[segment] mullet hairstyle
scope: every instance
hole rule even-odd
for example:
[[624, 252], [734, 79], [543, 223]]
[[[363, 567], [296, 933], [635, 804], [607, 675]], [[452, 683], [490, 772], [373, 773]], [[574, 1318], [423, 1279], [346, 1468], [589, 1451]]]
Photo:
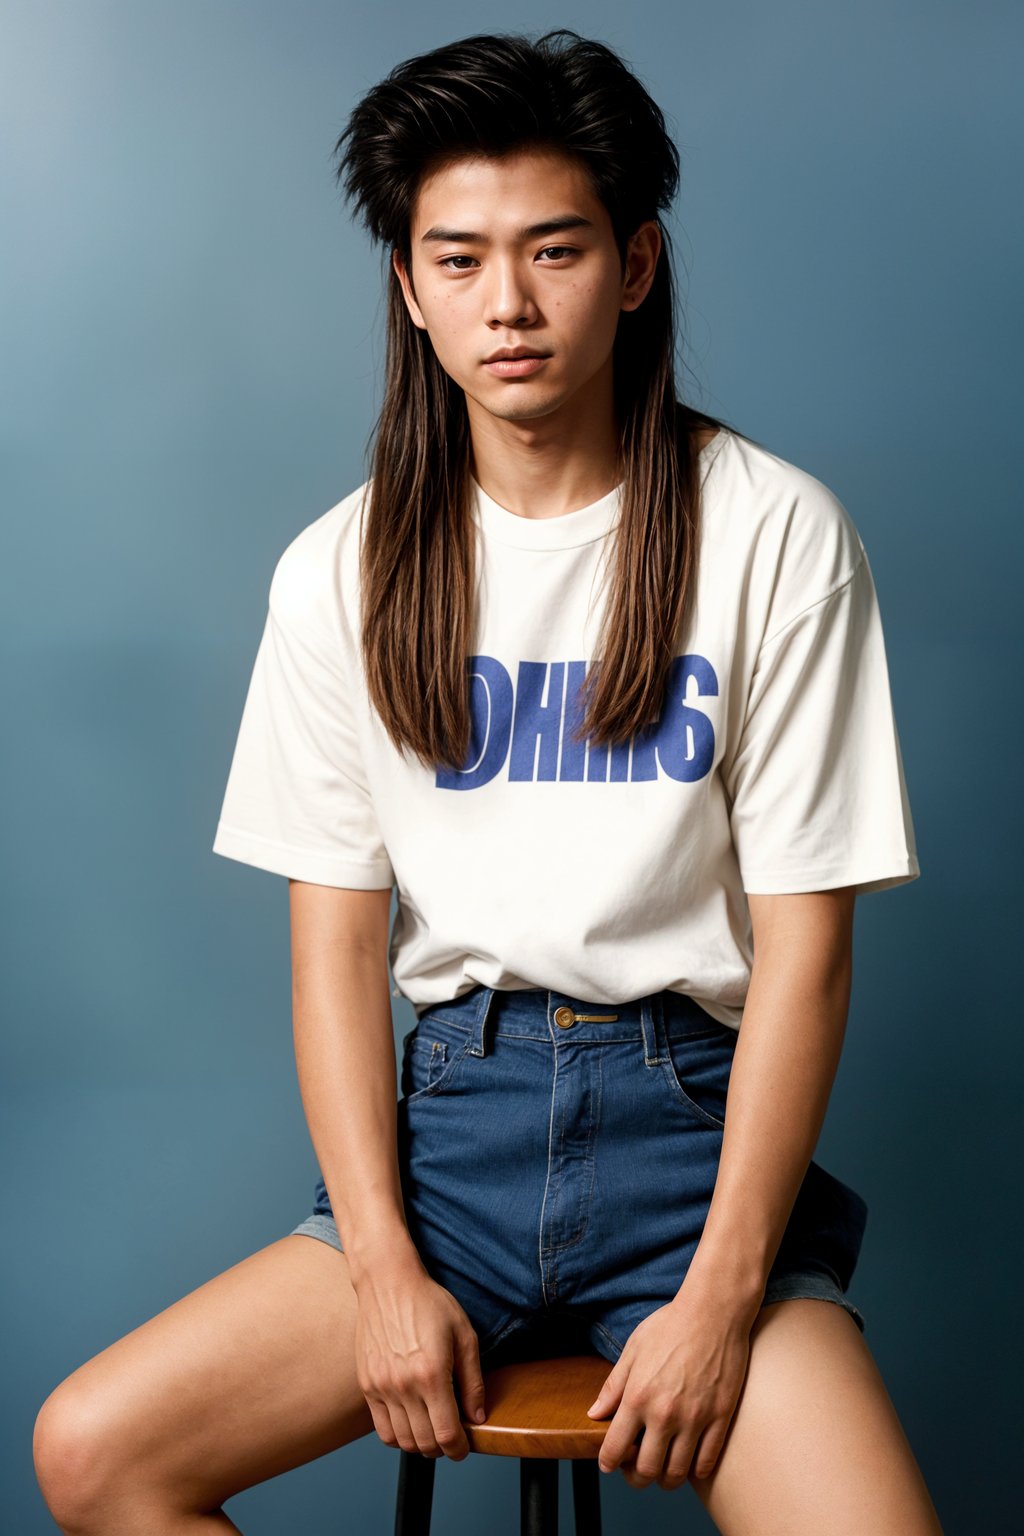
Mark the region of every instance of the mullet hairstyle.
[[696, 572], [701, 496], [695, 429], [727, 424], [677, 402], [674, 378], [674, 282], [669, 237], [657, 215], [670, 206], [679, 182], [679, 158], [659, 108], [621, 58], [605, 45], [561, 27], [533, 40], [516, 34], [472, 35], [401, 63], [359, 101], [335, 146], [336, 178], [373, 239], [384, 246], [389, 267], [384, 398], [374, 433], [360, 556], [361, 650], [369, 698], [397, 750], [410, 749], [426, 765], [461, 770], [471, 759], [470, 679], [474, 616], [476, 548], [471, 506], [469, 422], [464, 393], [441, 367], [428, 335], [411, 321], [389, 256], [396, 249], [411, 280], [411, 212], [423, 176], [466, 155], [500, 157], [530, 149], [556, 150], [579, 163], [610, 216], [624, 276], [627, 240], [646, 219], [658, 219], [663, 244], [652, 285], [638, 309], [621, 312], [613, 350], [615, 412], [620, 434], [621, 514], [607, 558], [611, 582], [598, 649], [601, 663], [590, 667], [577, 704], [578, 736], [601, 746], [627, 741], [660, 717], [670, 665]]

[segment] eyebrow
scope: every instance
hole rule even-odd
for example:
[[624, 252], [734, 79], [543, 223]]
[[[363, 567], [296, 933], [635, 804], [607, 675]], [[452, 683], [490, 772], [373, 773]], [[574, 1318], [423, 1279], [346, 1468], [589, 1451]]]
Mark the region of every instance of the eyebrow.
[[[515, 240], [522, 242], [572, 229], [594, 229], [594, 223], [582, 216], [569, 214], [560, 216], [520, 228], [515, 233]], [[421, 242], [454, 243], [473, 243], [485, 245], [490, 243], [489, 237], [482, 233], [456, 230], [432, 225], [421, 238]]]

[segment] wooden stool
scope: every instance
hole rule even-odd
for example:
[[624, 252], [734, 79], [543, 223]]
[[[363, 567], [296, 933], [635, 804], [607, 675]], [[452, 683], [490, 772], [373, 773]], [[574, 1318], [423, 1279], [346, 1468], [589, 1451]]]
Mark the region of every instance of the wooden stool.
[[[558, 1461], [571, 1460], [576, 1536], [601, 1536], [599, 1469], [596, 1463], [610, 1419], [592, 1420], [586, 1415], [611, 1369], [609, 1361], [596, 1354], [575, 1354], [509, 1363], [484, 1372], [486, 1419], [479, 1424], [461, 1419], [472, 1453], [520, 1457], [520, 1512], [522, 1536], [558, 1536]], [[436, 1458], [403, 1450], [400, 1459], [394, 1536], [429, 1536]]]

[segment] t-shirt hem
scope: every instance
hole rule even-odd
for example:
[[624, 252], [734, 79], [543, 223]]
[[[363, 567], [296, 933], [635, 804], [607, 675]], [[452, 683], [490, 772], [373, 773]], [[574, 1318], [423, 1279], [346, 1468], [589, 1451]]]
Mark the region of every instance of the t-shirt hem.
[[744, 872], [742, 881], [745, 894], [795, 894], [852, 886], [861, 894], [905, 884], [921, 876], [917, 855], [907, 854], [883, 864], [832, 866], [785, 871]]
[[216, 854], [299, 881], [343, 888], [366, 889], [388, 889], [395, 883], [393, 869], [388, 861], [340, 860], [271, 840], [219, 823], [211, 850]]

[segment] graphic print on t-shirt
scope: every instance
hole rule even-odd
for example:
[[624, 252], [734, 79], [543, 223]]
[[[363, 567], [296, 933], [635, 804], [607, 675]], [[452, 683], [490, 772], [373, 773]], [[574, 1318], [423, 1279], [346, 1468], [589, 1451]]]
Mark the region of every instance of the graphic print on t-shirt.
[[578, 736], [581, 721], [580, 692], [588, 672], [584, 661], [519, 662], [515, 683], [508, 669], [496, 657], [475, 654], [466, 661], [470, 687], [471, 737], [467, 762], [463, 770], [437, 769], [435, 788], [471, 791], [490, 782], [503, 771], [508, 781], [594, 783], [650, 781], [662, 777], [685, 783], [707, 775], [714, 760], [715, 732], [710, 718], [686, 699], [694, 684], [697, 697], [719, 695], [718, 680], [712, 664], [702, 655], [690, 653], [673, 658], [668, 673], [663, 705], [657, 721], [626, 744], [596, 745]]
[[704, 451], [699, 557], [686, 624], [673, 633], [664, 699], [632, 741], [603, 747], [576, 736], [587, 669], [603, 663], [601, 636], [621, 508], [619, 490], [558, 517], [517, 516], [473, 485], [477, 551], [471, 651], [462, 670], [472, 724], [465, 760], [454, 769], [398, 749], [368, 699], [361, 650], [360, 552], [367, 482], [300, 531], [278, 559], [214, 841], [214, 851], [301, 882], [359, 890], [396, 888], [397, 908], [388, 954], [398, 993], [422, 1010], [473, 986], [544, 988], [610, 1006], [670, 988], [693, 998], [720, 1023], [739, 1028], [754, 960], [748, 897], [849, 887], [869, 892], [915, 880], [920, 872], [894, 714], [877, 595], [863, 542], [844, 504], [821, 480], [738, 435], [720, 432]]

